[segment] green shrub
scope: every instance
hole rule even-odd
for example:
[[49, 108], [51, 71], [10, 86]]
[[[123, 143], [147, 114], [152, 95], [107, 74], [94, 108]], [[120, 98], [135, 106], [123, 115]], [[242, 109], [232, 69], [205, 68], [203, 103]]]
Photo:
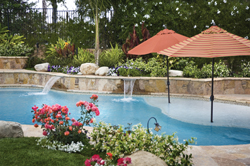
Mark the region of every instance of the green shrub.
[[175, 137], [175, 134], [171, 135], [162, 134], [161, 136], [157, 135], [153, 135], [152, 132], [148, 133], [146, 129], [140, 124], [132, 126], [131, 132], [124, 130], [122, 126], [117, 127], [112, 125], [101, 122], [95, 126], [91, 135], [91, 141], [93, 142], [95, 150], [102, 152], [108, 152], [113, 154], [114, 160], [126, 156], [124, 155], [129, 155], [137, 151], [142, 150], [147, 151], [154, 154], [162, 159], [169, 165], [192, 165], [191, 160], [192, 154], [188, 155], [183, 152], [188, 148], [188, 144], [194, 142], [194, 138], [182, 144], [178, 142], [178, 138]]
[[250, 62], [243, 62], [242, 64], [241, 62], [241, 67], [242, 71], [237, 74], [237, 76], [248, 77], [250, 77]]
[[94, 63], [95, 61], [95, 59], [94, 54], [87, 50], [86, 49], [78, 48], [78, 54], [76, 55], [74, 55], [74, 59], [75, 63], [79, 63], [79, 65], [83, 63]]
[[[211, 78], [212, 76], [212, 64], [204, 64], [202, 68], [200, 70], [198, 67], [193, 61], [189, 61], [191, 62], [183, 69], [183, 74], [185, 77], [200, 78]], [[228, 68], [223, 62], [219, 61], [217, 64], [215, 61], [214, 68], [214, 77], [226, 77], [230, 76], [230, 72]]]
[[103, 66], [114, 67], [120, 62], [122, 63], [124, 58], [125, 58], [125, 54], [123, 53], [122, 49], [120, 49], [119, 50], [118, 45], [117, 43], [114, 48], [111, 43], [111, 49], [106, 50], [101, 53], [99, 61], [99, 66]]
[[122, 67], [118, 69], [119, 76], [141, 76], [142, 74], [140, 70], [133, 68], [124, 68]]
[[34, 48], [29, 47], [26, 45], [19, 43], [17, 44], [12, 45], [14, 46], [7, 45], [3, 44], [5, 45], [0, 45], [0, 56], [28, 56], [32, 53], [33, 49]]

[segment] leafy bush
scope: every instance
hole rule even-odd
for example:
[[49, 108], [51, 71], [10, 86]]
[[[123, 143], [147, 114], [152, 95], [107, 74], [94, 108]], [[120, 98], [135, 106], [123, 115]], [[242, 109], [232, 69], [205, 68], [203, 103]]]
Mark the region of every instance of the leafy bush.
[[51, 72], [61, 72], [67, 74], [76, 74], [80, 72], [80, 67], [76, 67], [70, 66], [72, 67], [65, 66], [67, 67], [62, 67], [59, 65], [54, 65], [50, 66], [49, 64], [48, 69], [48, 71]]
[[138, 69], [133, 68], [129, 68], [124, 66], [124, 67], [119, 68], [118, 71], [119, 76], [141, 76], [142, 74], [140, 70]]
[[95, 126], [91, 135], [92, 136], [91, 140], [93, 143], [96, 150], [112, 153], [114, 160], [126, 156], [124, 155], [129, 155], [137, 151], [142, 150], [147, 151], [154, 154], [162, 159], [169, 165], [192, 165], [191, 160], [193, 154], [187, 155], [183, 152], [187, 149], [189, 143], [193, 143], [195, 138], [191, 138], [191, 140], [187, 141], [183, 144], [179, 143], [177, 138], [173, 135], [167, 135], [163, 134], [160, 136], [151, 134], [153, 132], [147, 133], [146, 129], [140, 124], [132, 126], [132, 132], [125, 131], [122, 126], [117, 127], [112, 125], [101, 122]]
[[118, 44], [116, 44], [114, 48], [111, 43], [111, 49], [106, 50], [102, 52], [100, 56], [99, 65], [102, 66], [115, 67], [119, 62], [123, 62], [123, 60], [125, 57], [125, 55], [122, 50], [118, 48]]
[[242, 71], [238, 73], [237, 77], [238, 76], [246, 77], [250, 77], [250, 62], [243, 62], [242, 64], [241, 62], [241, 67]]
[[29, 47], [30, 46], [24, 44], [25, 37], [17, 35], [12, 35], [8, 34], [8, 32], [7, 27], [1, 27], [1, 23], [0, 26], [0, 56], [26, 56], [30, 55], [33, 50], [33, 48]]
[[[183, 69], [183, 74], [185, 77], [202, 78], [211, 78], [212, 76], [212, 64], [204, 64], [202, 68], [200, 70], [198, 67], [193, 61], [189, 61], [191, 62]], [[220, 62], [214, 64], [214, 77], [226, 77], [230, 76], [230, 72], [228, 68], [224, 63], [220, 61]]]
[[76, 55], [74, 55], [74, 61], [76, 61], [80, 63], [80, 64], [85, 63], [94, 63], [95, 61], [95, 59], [94, 54], [87, 50], [86, 49], [78, 48], [78, 54]]
[[29, 47], [26, 45], [19, 43], [17, 44], [15, 44], [12, 46], [6, 44], [0, 45], [0, 56], [29, 56], [33, 50], [33, 48]]
[[58, 42], [57, 40], [56, 44], [51, 44], [48, 48], [46, 52], [47, 56], [51, 57], [68, 58], [73, 58], [73, 57], [75, 53], [75, 46], [73, 43], [71, 46], [70, 41], [71, 40], [64, 41], [63, 39], [59, 38], [58, 37]]

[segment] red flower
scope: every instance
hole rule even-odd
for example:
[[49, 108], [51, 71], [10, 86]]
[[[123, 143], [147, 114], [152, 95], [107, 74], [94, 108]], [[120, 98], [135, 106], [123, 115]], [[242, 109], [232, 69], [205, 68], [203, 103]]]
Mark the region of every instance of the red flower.
[[34, 124], [34, 128], [35, 126], [37, 129], [38, 125], [39, 124]]
[[72, 126], [69, 126], [69, 130], [72, 131]]
[[78, 133], [80, 134], [82, 132], [79, 128]]
[[69, 131], [67, 131], [63, 133], [65, 134], [63, 135], [68, 136], [70, 134]]
[[112, 153], [110, 153], [108, 151], [107, 155], [111, 158], [109, 159], [112, 159]]
[[93, 94], [90, 98], [90, 99], [97, 100], [98, 98], [99, 97], [95, 94]]
[[35, 121], [35, 119], [32, 119], [33, 124]]
[[59, 123], [60, 125], [64, 125], [62, 124], [65, 122], [61, 121]]
[[47, 136], [48, 133], [44, 130], [43, 133], [44, 136]]

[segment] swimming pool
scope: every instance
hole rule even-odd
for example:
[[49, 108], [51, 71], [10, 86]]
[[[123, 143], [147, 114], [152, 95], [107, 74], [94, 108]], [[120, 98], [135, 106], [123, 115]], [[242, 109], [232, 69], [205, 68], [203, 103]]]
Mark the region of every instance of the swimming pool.
[[[171, 98], [171, 104], [167, 104], [167, 98], [163, 97], [133, 97], [134, 101], [126, 102], [121, 101], [123, 96], [100, 95], [98, 105], [100, 112], [100, 116], [96, 117], [97, 122], [102, 120], [102, 121], [116, 125], [120, 124], [126, 127], [128, 122], [134, 125], [140, 123], [145, 127], [147, 127], [147, 122], [150, 117], [155, 117], [162, 128], [162, 130], [156, 134], [163, 132], [167, 134], [173, 134], [175, 131], [180, 143], [185, 139], [189, 139], [192, 137], [196, 137], [197, 145], [227, 145], [250, 144], [250, 115], [250, 107], [223, 103], [214, 102], [214, 123], [210, 123], [210, 102], [208, 101], [179, 98]], [[91, 94], [87, 95], [57, 91], [52, 90], [46, 95], [27, 95], [28, 93], [35, 92], [41, 92], [41, 89], [13, 88], [0, 88], [0, 120], [11, 121], [15, 121], [24, 124], [28, 124], [32, 125], [32, 118], [31, 107], [36, 105], [40, 108], [43, 104], [52, 105], [56, 104], [65, 105], [68, 107], [72, 117], [76, 119], [80, 118], [80, 109], [74, 105], [80, 100], [90, 101]], [[150, 128], [153, 128], [155, 121], [151, 119], [150, 124]]]

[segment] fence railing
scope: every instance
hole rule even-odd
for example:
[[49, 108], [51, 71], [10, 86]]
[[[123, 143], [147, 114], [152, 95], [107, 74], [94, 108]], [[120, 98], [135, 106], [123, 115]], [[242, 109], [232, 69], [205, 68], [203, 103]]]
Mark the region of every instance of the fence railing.
[[[75, 39], [76, 42], [78, 42], [78, 45], [84, 45], [91, 48], [94, 43], [94, 38], [91, 40], [92, 37], [94, 37], [94, 21], [89, 17], [82, 14], [76, 10], [55, 10], [52, 8], [42, 9], [44, 8], [0, 8], [0, 22], [2, 26], [7, 26], [11, 34], [17, 34], [24, 35], [32, 44], [39, 43], [47, 43], [55, 40], [59, 37], [67, 39], [68, 37], [73, 38], [75, 32], [83, 31], [83, 37], [85, 34], [85, 41], [79, 41], [79, 39]], [[101, 14], [100, 27], [100, 41], [102, 47], [106, 47], [108, 42], [108, 29], [107, 22], [110, 22], [114, 11], [108, 11]], [[73, 32], [68, 32], [70, 28]], [[86, 37], [86, 33], [88, 33], [89, 37]]]

